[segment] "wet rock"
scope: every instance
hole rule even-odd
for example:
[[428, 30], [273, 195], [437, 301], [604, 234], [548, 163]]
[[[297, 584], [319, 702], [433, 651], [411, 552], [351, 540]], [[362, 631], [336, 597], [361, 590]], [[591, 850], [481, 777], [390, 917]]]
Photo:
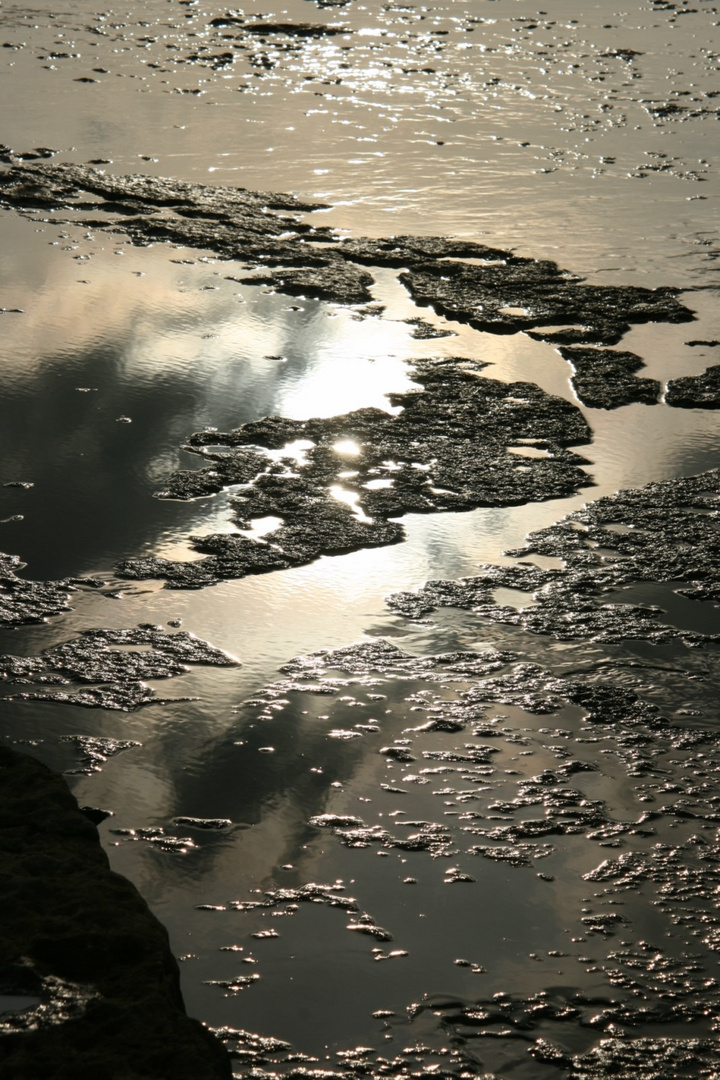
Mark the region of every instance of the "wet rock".
[[321, 814], [310, 819], [309, 824], [317, 827], [340, 828], [351, 828], [364, 825], [362, 819], [355, 816], [347, 815]]
[[636, 377], [636, 372], [645, 365], [641, 358], [632, 353], [598, 348], [561, 347], [559, 351], [563, 358], [569, 361], [573, 369], [572, 385], [580, 401], [585, 405], [592, 408], [612, 409], [635, 402], [653, 404], [658, 402], [662, 385], [656, 380]]
[[82, 755], [80, 764], [69, 772], [89, 774], [99, 772], [108, 759], [121, 752], [141, 746], [142, 744], [133, 740], [119, 740], [106, 737], [81, 735], [70, 735], [61, 737], [63, 742], [72, 743]]
[[376, 925], [372, 922], [364, 922], [359, 920], [347, 925], [346, 929], [374, 937], [377, 941], [393, 941], [393, 935], [388, 931], [383, 928]]
[[[370, 289], [374, 279], [368, 272], [332, 256], [321, 259], [307, 259], [302, 266], [296, 268], [288, 267], [272, 272], [241, 279], [244, 284], [264, 284], [270, 286], [276, 291], [293, 296], [308, 296], [316, 299], [349, 305], [367, 304], [373, 298]], [[311, 265], [313, 261], [318, 262], [316, 266]]]
[[0, 964], [5, 992], [25, 993], [30, 985], [42, 1003], [18, 1014], [4, 1013], [0, 1021], [0, 1073], [15, 1080], [37, 1080], [39, 1076], [62, 1080], [88, 1075], [120, 1080], [130, 1074], [163, 1080], [171, 1073], [180, 1080], [231, 1080], [230, 1060], [218, 1042], [197, 1022], [184, 1015], [177, 964], [170, 951], [166, 933], [129, 881], [110, 871], [95, 828], [79, 808], [61, 778], [30, 757], [0, 747], [0, 838], [3, 885], [0, 895]]
[[475, 845], [468, 849], [469, 853], [480, 855], [493, 861], [506, 863], [515, 867], [526, 867], [531, 865], [531, 860], [551, 853], [554, 849], [548, 846], [539, 846], [526, 843], [521, 844], [492, 846], [484, 845]]
[[[391, 609], [410, 617], [419, 617], [439, 606], [462, 607], [493, 621], [521, 626], [526, 630], [566, 640], [581, 639], [609, 643], [637, 637], [658, 643], [678, 638], [690, 645], [703, 645], [719, 639], [717, 635], [684, 630], [663, 621], [662, 607], [603, 601], [606, 595], [638, 582], [671, 582], [676, 593], [695, 599], [720, 599], [720, 542], [717, 524], [720, 512], [720, 471], [713, 470], [699, 475], [661, 482], [603, 497], [546, 529], [530, 534], [526, 547], [507, 553], [521, 559], [539, 555], [562, 559], [565, 568], [546, 570], [536, 566], [503, 567], [484, 566], [482, 575], [455, 581], [430, 581], [418, 592], [393, 594], [386, 599]], [[520, 608], [507, 608], [494, 602], [493, 590], [499, 586], [532, 589], [532, 603]]]
[[[632, 324], [653, 321], [690, 321], [694, 316], [676, 300], [678, 290], [587, 285], [549, 260], [535, 260], [473, 242], [441, 237], [403, 236], [377, 240], [365, 238], [340, 240], [332, 231], [266, 210], [298, 212], [321, 208], [319, 204], [303, 203], [291, 196], [190, 184], [165, 178], [109, 175], [87, 166], [19, 163], [16, 159], [0, 177], [0, 204], [21, 210], [73, 207], [83, 224], [125, 232], [138, 244], [159, 239], [207, 250], [264, 268], [261, 280], [282, 291], [350, 303], [371, 303], [370, 276], [360, 269], [362, 265], [406, 268], [400, 276], [416, 303], [480, 329], [503, 334], [557, 325], [568, 327], [564, 339], [567, 344], [613, 344]], [[301, 24], [246, 24], [244, 17], [228, 15], [210, 25], [240, 24], [244, 35], [254, 25], [251, 36], [294, 37], [343, 33], [342, 28]]]
[[436, 327], [420, 318], [405, 319], [404, 321], [413, 328], [411, 335], [415, 340], [430, 340], [444, 338], [450, 336], [454, 336], [454, 332], [448, 329]]
[[263, 899], [250, 901], [229, 901], [228, 908], [237, 911], [250, 911], [258, 909], [271, 909], [284, 905], [292, 906], [302, 902], [323, 904], [354, 913], [359, 910], [357, 902], [354, 898], [343, 896], [344, 886], [340, 884], [322, 884], [313, 882], [296, 888], [284, 888], [263, 891]]
[[[302, 237], [328, 241], [334, 239], [330, 231], [302, 223], [297, 214], [319, 208], [323, 204], [302, 202], [289, 195], [190, 184], [165, 178], [134, 176], [114, 176], [87, 166], [65, 165], [14, 165], [0, 176], [0, 203], [24, 211], [57, 207], [75, 210], [90, 228], [104, 227], [126, 233], [134, 242], [142, 244], [160, 240], [213, 251], [222, 256], [268, 267], [277, 263], [305, 265], [314, 258], [299, 242]], [[314, 255], [318, 266], [331, 266], [335, 257]], [[372, 298], [366, 289], [362, 296], [366, 303]]]
[[92, 683], [144, 678], [167, 678], [186, 673], [189, 663], [217, 666], [235, 666], [239, 663], [227, 653], [185, 631], [170, 634], [156, 628], [138, 627], [130, 629], [96, 629], [83, 631], [79, 637], [46, 650], [42, 655], [46, 671], [57, 671], [75, 680]]
[[[388, 520], [409, 512], [464, 511], [483, 505], [505, 505], [569, 494], [588, 481], [581, 467], [584, 460], [566, 448], [589, 440], [589, 431], [579, 411], [564, 400], [549, 396], [530, 383], [505, 384], [482, 377], [479, 363], [457, 358], [443, 361], [416, 361], [411, 372], [423, 389], [389, 396], [392, 404], [403, 409], [396, 416], [371, 407], [336, 417], [296, 421], [272, 416], [230, 432], [200, 432], [190, 437], [189, 447], [207, 456], [209, 448], [229, 448], [225, 465], [202, 472], [203, 491], [222, 490], [236, 453], [243, 469], [248, 465], [246, 448], [273, 450], [300, 439], [313, 444], [305, 453], [305, 462], [288, 470], [265, 459], [265, 467], [245, 490], [231, 499], [238, 528], [247, 528], [252, 520], [272, 515], [284, 523], [258, 540], [235, 533], [193, 539], [194, 548], [210, 558], [182, 565], [161, 559], [128, 560], [117, 568], [121, 577], [163, 577], [173, 587], [196, 587], [226, 578], [307, 563], [321, 556], [398, 542], [405, 536], [401, 524]], [[533, 439], [547, 451], [547, 456], [521, 459], [507, 449], [522, 439]], [[349, 441], [355, 446], [352, 477], [347, 477], [347, 459], [335, 448]], [[184, 490], [188, 474], [169, 478], [166, 493]]]
[[406, 747], [398, 746], [390, 746], [379, 749], [378, 753], [393, 760], [401, 762], [411, 762], [415, 760], [414, 755], [411, 754]]
[[668, 382], [665, 398], [667, 404], [675, 407], [713, 409], [720, 408], [720, 364], [709, 367], [702, 375], [683, 377]]
[[80, 806], [81, 811], [93, 824], [97, 826], [110, 817], [113, 816], [114, 812], [109, 810], [105, 810], [97, 807], [87, 806]]
[[226, 27], [236, 25], [241, 25], [243, 33], [256, 35], [261, 37], [278, 35], [305, 38], [321, 38], [346, 33], [346, 29], [341, 27], [321, 24], [270, 22], [246, 22], [244, 18], [230, 15], [213, 18], [208, 25], [215, 27]]
[[84, 689], [74, 692], [50, 689], [46, 690], [27, 691], [8, 697], [7, 701], [43, 701], [89, 708], [99, 708], [126, 712], [133, 711], [145, 705], [177, 703], [184, 701], [193, 700], [186, 697], [169, 697], [161, 695], [143, 683], [113, 683], [102, 686]]
[[69, 597], [76, 587], [68, 581], [39, 582], [23, 579], [19, 575], [25, 566], [17, 556], [0, 553], [0, 626], [14, 626], [45, 621], [49, 617], [70, 610]]
[[[188, 671], [190, 664], [233, 666], [239, 663], [230, 655], [187, 632], [167, 633], [156, 627], [141, 626], [133, 629], [94, 629], [84, 631], [79, 637], [47, 649], [38, 657], [0, 656], [0, 676], [5, 679], [27, 683], [42, 683], [43, 688], [20, 692], [7, 700], [41, 700], [129, 711], [148, 704], [187, 699], [161, 697], [141, 680], [176, 677]], [[46, 689], [49, 684], [66, 686], [71, 682], [102, 684], [82, 690]]]
[[622, 916], [616, 913], [606, 913], [604, 914], [596, 914], [584, 917], [582, 922], [588, 932], [593, 932], [602, 934], [607, 936], [615, 933], [621, 924], [626, 921]]
[[233, 825], [231, 820], [223, 818], [205, 818], [185, 817], [181, 816], [173, 819], [175, 825], [183, 827], [187, 827], [205, 830], [210, 830], [214, 831], [227, 829]]
[[206, 980], [204, 985], [221, 987], [231, 994], [235, 995], [250, 987], [260, 979], [260, 974], [254, 973], [250, 975], [240, 975], [228, 980]]
[[672, 1080], [681, 1075], [706, 1080], [716, 1075], [720, 1057], [716, 1039], [646, 1037], [638, 1039], [604, 1039], [594, 1048], [585, 1054], [574, 1057], [568, 1080], [607, 1080], [623, 1075], [636, 1077], [640, 1080]]
[[559, 1047], [544, 1039], [538, 1038], [529, 1049], [529, 1053], [538, 1061], [544, 1064], [550, 1064], [560, 1067], [567, 1068], [571, 1063], [570, 1056]]
[[515, 655], [506, 651], [491, 649], [480, 652], [462, 652], [442, 653], [429, 656], [413, 656], [381, 638], [331, 650], [322, 650], [296, 658], [281, 668], [284, 673], [305, 678], [319, 679], [329, 671], [340, 671], [356, 677], [378, 672], [396, 678], [419, 678], [431, 681], [466, 681], [469, 676], [482, 677], [501, 669], [515, 659]]
[[577, 324], [581, 329], [576, 341], [586, 342], [590, 339], [599, 344], [618, 339], [634, 324], [652, 321], [687, 322], [694, 317], [676, 298], [679, 290], [664, 288], [653, 290], [630, 286], [592, 286], [561, 270], [553, 262], [516, 258], [493, 261], [485, 265], [468, 265], [459, 261], [453, 266], [448, 263], [416, 265], [401, 273], [400, 277], [416, 304], [433, 307], [437, 313], [487, 332], [510, 333], [546, 326]]
[[251, 482], [267, 465], [267, 460], [264, 455], [250, 449], [236, 450], [232, 455], [218, 454], [213, 459], [213, 464], [197, 471], [181, 470], [169, 477], [164, 489], [155, 493], [157, 498], [187, 500], [216, 493], [220, 487]]
[[197, 846], [191, 837], [178, 837], [161, 827], [143, 827], [141, 828], [119, 828], [110, 830], [111, 834], [120, 838], [115, 844], [130, 842], [146, 842], [163, 851], [170, 853], [184, 855]]

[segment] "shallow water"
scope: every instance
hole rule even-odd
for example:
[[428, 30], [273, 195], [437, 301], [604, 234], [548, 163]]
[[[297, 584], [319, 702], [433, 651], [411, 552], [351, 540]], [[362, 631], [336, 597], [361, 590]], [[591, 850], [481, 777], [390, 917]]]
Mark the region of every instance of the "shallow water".
[[[100, 828], [114, 867], [130, 877], [169, 928], [190, 1012], [207, 1022], [274, 1035], [319, 1058], [358, 1044], [392, 1051], [416, 1040], [441, 1049], [455, 1030], [440, 1008], [408, 1020], [411, 1005], [567, 987], [605, 994], [608, 962], [583, 961], [576, 915], [590, 886], [579, 878], [608, 855], [583, 835], [566, 835], [530, 869], [474, 855], [348, 847], [307, 822], [321, 813], [438, 822], [455, 813], [442, 773], [425, 784], [403, 781], [409, 768], [376, 753], [422, 719], [422, 678], [343, 688], [335, 698], [295, 692], [266, 705], [245, 706], [292, 657], [380, 636], [416, 656], [459, 649], [509, 648], [558, 673], [612, 663], [616, 677], [708, 725], [714, 722], [714, 652], [673, 645], [562, 643], [444, 610], [417, 624], [389, 612], [386, 594], [475, 573], [478, 563], [512, 564], [505, 551], [598, 496], [718, 466], [716, 412], [634, 404], [610, 411], [581, 407], [594, 433], [586, 457], [587, 487], [567, 500], [405, 518], [406, 541], [190, 592], [113, 578], [116, 561], [152, 554], [193, 559], [188, 536], [233, 530], [227, 494], [185, 502], [153, 499], [171, 472], [201, 464], [181, 446], [206, 425], [225, 430], [272, 413], [300, 419], [387, 404], [386, 394], [410, 388], [410, 358], [468, 356], [486, 361], [489, 378], [529, 381], [576, 404], [568, 365], [552, 346], [523, 335], [492, 336], [416, 308], [391, 269], [373, 272], [382, 314], [362, 313], [240, 282], [242, 265], [162, 243], [136, 248], [124, 236], [78, 226], [71, 211], [0, 215], [0, 480], [34, 487], [0, 487], [0, 550], [21, 555], [33, 579], [98, 574], [107, 584], [75, 594], [72, 611], [40, 626], [0, 632], [0, 651], [31, 656], [88, 628], [174, 623], [238, 657], [241, 668], [197, 668], [157, 691], [194, 700], [122, 713], [35, 701], [3, 702], [0, 732], [60, 769], [78, 768], [78, 735], [138, 742], [90, 773], [68, 774], [79, 800], [114, 812]], [[348, 32], [329, 37], [240, 41], [236, 29], [209, 26], [225, 8], [154, 2], [97, 14], [87, 3], [2, 7], [2, 140], [17, 153], [48, 146], [58, 161], [105, 161], [103, 169], [295, 194], [330, 204], [308, 218], [360, 235], [448, 234], [548, 259], [595, 282], [678, 287], [695, 323], [635, 326], [622, 341], [661, 383], [717, 363], [719, 339], [716, 217], [719, 177], [712, 151], [717, 118], [718, 16], [714, 6], [548, 2], [542, 14], [521, 0], [460, 4], [320, 7], [306, 0], [244, 8], [246, 18], [342, 25]], [[492, 790], [477, 805], [512, 798], [515, 783], [563, 761], [562, 741], [594, 740], [573, 704], [548, 717], [503, 704]], [[609, 740], [582, 748], [601, 771], [582, 773], [582, 791], [624, 821], [682, 769], [664, 746], [659, 771], [639, 781]], [[348, 914], [324, 904], [300, 903], [297, 913], [197, 910], [249, 900], [263, 890], [339, 881], [394, 941], [346, 931]], [[717, 610], [643, 584], [618, 600], [667, 607], [670, 624], [717, 633]], [[477, 1068], [541, 1076], [518, 1041], [485, 1039]], [[686, 948], [655, 909], [632, 898], [632, 939], [660, 937], [669, 951]], [[146, 828], [192, 839], [182, 851], [113, 830]], [[431, 753], [464, 744], [462, 733], [409, 736]], [[229, 830], [186, 830], [172, 823], [176, 816], [231, 819]], [[453, 336], [417, 341], [407, 320], [419, 316]], [[573, 1053], [594, 1044], [595, 1028], [566, 1034]], [[207, 983], [253, 974], [261, 978], [238, 992]], [[374, 961], [373, 948], [409, 954]], [[450, 865], [476, 880], [447, 881]], [[280, 938], [252, 938], [270, 927]]]

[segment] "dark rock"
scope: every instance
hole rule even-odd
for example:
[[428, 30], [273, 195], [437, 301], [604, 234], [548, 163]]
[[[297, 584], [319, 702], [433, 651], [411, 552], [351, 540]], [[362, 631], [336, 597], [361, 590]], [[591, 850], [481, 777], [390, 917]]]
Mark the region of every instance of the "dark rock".
[[79, 808], [82, 813], [96, 826], [100, 824], [105, 820], [113, 815], [113, 811], [108, 810], [104, 810], [100, 808], [89, 806], [80, 806]]
[[568, 1080], [610, 1080], [619, 1077], [633, 1076], [639, 1080], [673, 1080], [682, 1075], [698, 1080], [709, 1080], [716, 1075], [720, 1057], [716, 1039], [647, 1037], [636, 1039], [604, 1039], [587, 1053], [574, 1057]]
[[[386, 598], [391, 609], [410, 617], [419, 617], [439, 606], [466, 608], [494, 621], [522, 626], [529, 631], [568, 640], [581, 639], [609, 642], [638, 638], [659, 642], [678, 638], [694, 646], [716, 640], [718, 636], [680, 629], [662, 622], [662, 608], [603, 601], [604, 596], [636, 582], [672, 582], [675, 592], [695, 599], [720, 600], [720, 500], [720, 470], [712, 470], [697, 476], [674, 479], [603, 497], [548, 528], [530, 534], [526, 547], [506, 553], [522, 559], [538, 554], [563, 560], [563, 569], [545, 569], [535, 566], [483, 566], [481, 575], [456, 581], [431, 581], [415, 593], [398, 593]], [[532, 590], [527, 606], [512, 609], [495, 603], [493, 592], [499, 586]]]
[[[167, 633], [156, 627], [141, 626], [130, 629], [92, 629], [69, 641], [49, 648], [39, 657], [0, 656], [0, 676], [6, 680], [42, 684], [42, 689], [24, 691], [7, 700], [45, 700], [89, 707], [99, 707], [130, 711], [143, 705], [178, 699], [162, 698], [141, 680], [175, 677], [189, 671], [188, 664], [235, 666], [239, 662], [228, 654], [187, 632]], [[69, 682], [101, 684], [81, 691], [61, 689], [47, 689], [48, 685], [67, 686]]]
[[633, 353], [597, 348], [561, 347], [558, 352], [571, 363], [574, 372], [572, 384], [580, 401], [588, 407], [609, 409], [636, 402], [647, 404], [657, 404], [662, 386], [657, 380], [635, 377], [635, 373], [644, 366], [642, 359]]
[[458, 263], [454, 269], [447, 263], [417, 265], [401, 273], [400, 278], [417, 304], [432, 307], [445, 317], [468, 323], [476, 329], [498, 333], [511, 333], [546, 326], [577, 324], [581, 327], [581, 341], [587, 341], [590, 330], [598, 343], [606, 342], [609, 327], [616, 334], [626, 332], [631, 325], [650, 321], [679, 322], [690, 321], [694, 316], [676, 300], [678, 290], [664, 288], [652, 290], [633, 286], [592, 286], [559, 269], [554, 263], [518, 259], [481, 266]]
[[0, 895], [0, 964], [5, 992], [31, 993], [41, 998], [39, 1006], [0, 1017], [0, 1075], [15, 1080], [78, 1080], [79, 1076], [123, 1080], [128, 1077], [187, 1080], [231, 1080], [230, 1061], [222, 1047], [198, 1022], [185, 1016], [179, 985], [179, 970], [169, 948], [166, 931], [156, 920], [132, 884], [110, 870], [94, 826], [80, 810], [62, 779], [35, 760], [2, 746], [0, 756], [0, 843], [3, 885]]
[[714, 409], [720, 408], [720, 365], [715, 365], [707, 369], [703, 374], [675, 379], [668, 382], [665, 398], [667, 404], [676, 407]]
[[69, 595], [75, 589], [68, 581], [47, 582], [36, 582], [21, 578], [18, 573], [26, 567], [18, 557], [0, 553], [0, 626], [14, 626], [23, 624], [43, 622], [46, 618], [69, 610]]
[[256, 35], [261, 37], [279, 35], [284, 36], [306, 38], [318, 38], [336, 35], [349, 32], [345, 28], [320, 24], [272, 22], [257, 22], [248, 23], [241, 17], [228, 15], [213, 18], [208, 25], [218, 28], [236, 25], [241, 26], [244, 33]]
[[[392, 404], [403, 408], [396, 416], [371, 407], [333, 418], [296, 421], [272, 416], [227, 433], [204, 431], [190, 437], [188, 447], [208, 456], [213, 447], [226, 449], [223, 466], [203, 471], [203, 491], [221, 490], [232, 472], [235, 454], [245, 477], [257, 462], [265, 463], [247, 489], [231, 499], [239, 528], [247, 527], [252, 520], [274, 515], [284, 523], [259, 540], [236, 534], [220, 534], [192, 540], [196, 549], [209, 557], [201, 561], [179, 564], [160, 559], [131, 560], [117, 567], [121, 577], [163, 577], [173, 587], [196, 587], [227, 578], [310, 562], [320, 556], [393, 543], [405, 537], [401, 524], [387, 520], [411, 512], [469, 510], [482, 505], [505, 505], [569, 494], [588, 481], [580, 466], [584, 460], [566, 448], [589, 440], [589, 430], [578, 409], [528, 383], [505, 384], [482, 377], [479, 363], [457, 358], [444, 361], [415, 361], [413, 376], [423, 389], [390, 396]], [[276, 449], [301, 438], [312, 443], [303, 463], [287, 468], [259, 455], [260, 448]], [[530, 438], [547, 450], [547, 456], [527, 458], [508, 452], [508, 446]], [[170, 476], [165, 494], [185, 490], [187, 473]], [[344, 441], [353, 444], [352, 477], [345, 477], [348, 459], [341, 452]], [[342, 488], [357, 505], [357, 512], [336, 497]], [[248, 459], [248, 445], [256, 459]]]
[[[587, 285], [549, 260], [535, 260], [473, 242], [441, 237], [358, 238], [341, 241], [332, 231], [299, 221], [297, 213], [321, 208], [321, 204], [301, 202], [292, 196], [192, 184], [157, 177], [111, 176], [87, 166], [18, 163], [14, 161], [0, 179], [0, 203], [22, 211], [72, 206], [75, 220], [94, 228], [105, 227], [126, 233], [137, 244], [159, 239], [207, 250], [263, 268], [262, 276], [250, 280], [267, 282], [280, 291], [348, 303], [369, 303], [371, 278], [357, 264], [406, 268], [401, 277], [415, 302], [483, 330], [505, 334], [551, 326], [567, 326], [562, 340], [567, 344], [613, 344], [632, 324], [650, 321], [688, 322], [695, 316], [677, 301], [678, 289]], [[298, 36], [306, 24], [248, 24], [239, 16], [226, 16], [213, 20], [216, 26], [238, 21], [245, 31], [262, 25], [265, 34]], [[345, 32], [339, 27], [309, 27], [306, 37]], [[266, 211], [289, 211], [292, 217]]]
[[181, 816], [174, 818], [174, 824], [180, 826], [194, 828], [204, 830], [222, 830], [228, 828], [232, 825], [232, 821], [228, 819], [218, 819], [214, 818], [210, 819], [205, 818], [183, 817]]

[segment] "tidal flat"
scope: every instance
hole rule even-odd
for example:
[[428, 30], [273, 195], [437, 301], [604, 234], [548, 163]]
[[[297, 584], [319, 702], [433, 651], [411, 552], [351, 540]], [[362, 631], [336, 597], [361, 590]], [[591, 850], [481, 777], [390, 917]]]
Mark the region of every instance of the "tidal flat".
[[43, 3], [0, 12], [4, 112], [0, 151], [0, 723], [5, 890], [0, 981], [0, 1077], [229, 1077], [255, 1080], [425, 1075], [503, 1080], [712, 1077], [720, 1070], [717, 889], [720, 860], [718, 342], [715, 127], [720, 16], [712, 0], [527, 4], [521, 0], [374, 7], [356, 0], [296, 0], [232, 9], [175, 0], [96, 11], [80, 0], [57, 12]]

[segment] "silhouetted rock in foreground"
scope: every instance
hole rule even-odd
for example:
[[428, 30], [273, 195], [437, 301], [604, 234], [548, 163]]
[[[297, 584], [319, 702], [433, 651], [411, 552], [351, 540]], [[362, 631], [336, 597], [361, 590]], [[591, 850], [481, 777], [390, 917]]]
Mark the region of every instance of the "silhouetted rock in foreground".
[[214, 1036], [184, 1012], [177, 964], [170, 950], [166, 932], [129, 881], [111, 871], [92, 822], [80, 809], [62, 778], [31, 757], [0, 746], [0, 997], [20, 999], [15, 1006], [27, 1004], [23, 1011], [0, 1013], [0, 1077], [4, 1080], [86, 1080], [231, 1080], [230, 1058]]

